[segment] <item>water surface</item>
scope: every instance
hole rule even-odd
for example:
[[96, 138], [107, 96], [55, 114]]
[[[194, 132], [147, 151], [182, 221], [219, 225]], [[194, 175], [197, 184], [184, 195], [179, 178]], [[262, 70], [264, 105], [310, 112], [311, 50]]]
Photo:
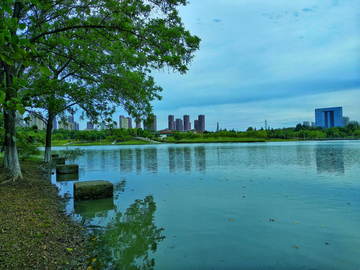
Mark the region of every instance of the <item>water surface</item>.
[[52, 179], [59, 187], [62, 195], [72, 197], [74, 181], [107, 180], [115, 185], [114, 198], [95, 201], [74, 202], [71, 198], [66, 209], [73, 214], [75, 219], [103, 228], [104, 233], [99, 244], [98, 262], [112, 269], [360, 269], [360, 184], [359, 180], [360, 146], [359, 141], [333, 141], [329, 142], [288, 142], [266, 143], [153, 145], [131, 146], [95, 146], [83, 147], [87, 153], [75, 161], [80, 167], [79, 180], [56, 181], [56, 175]]

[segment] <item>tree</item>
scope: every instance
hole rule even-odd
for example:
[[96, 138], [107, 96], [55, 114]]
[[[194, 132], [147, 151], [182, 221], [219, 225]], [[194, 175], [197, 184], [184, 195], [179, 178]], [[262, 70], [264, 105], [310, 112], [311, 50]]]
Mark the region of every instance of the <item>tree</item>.
[[[116, 106], [121, 105], [133, 116], [149, 116], [152, 110], [151, 101], [162, 97], [157, 93], [163, 89], [155, 84], [154, 79], [148, 74], [154, 69], [162, 69], [166, 67], [181, 74], [185, 74], [195, 52], [199, 47], [200, 39], [186, 31], [176, 8], [181, 5], [186, 5], [186, 0], [154, 0], [100, 1], [90, 0], [86, 1], [60, 0], [56, 2], [45, 0], [35, 6], [29, 2], [21, 3], [8, 0], [13, 5], [9, 8], [14, 11], [13, 18], [26, 24], [20, 36], [28, 37], [40, 62], [40, 68], [46, 76], [38, 72], [37, 65], [30, 65], [28, 69], [22, 61], [17, 61], [19, 73], [12, 69], [7, 78], [26, 76], [32, 84], [22, 92], [24, 99], [32, 101], [32, 106], [45, 109], [47, 113], [47, 129], [45, 162], [50, 160], [52, 119], [58, 113], [78, 105], [92, 120], [102, 116], [107, 120]], [[20, 173], [12, 169], [11, 163], [15, 163], [17, 158], [9, 151], [5, 156], [10, 157], [7, 165], [11, 172], [13, 178], [19, 177]], [[9, 123], [13, 124], [13, 119], [8, 118]], [[8, 80], [7, 84], [9, 87], [12, 81]], [[15, 13], [20, 4], [20, 11]]]
[[[5, 150], [4, 159], [4, 164], [8, 177], [14, 180], [17, 178], [22, 178], [17, 152], [16, 141], [16, 110], [22, 114], [26, 111], [17, 92], [21, 86], [26, 86], [26, 81], [20, 78], [21, 71], [32, 63], [35, 65], [37, 61], [32, 61], [35, 54], [34, 46], [30, 43], [26, 36], [20, 37], [18, 34], [18, 30], [22, 31], [26, 28], [26, 24], [20, 21], [19, 18], [24, 10], [22, 1], [1, 0], [0, 18], [0, 85], [0, 109], [4, 116], [4, 146]], [[30, 48], [33, 52], [28, 52]]]

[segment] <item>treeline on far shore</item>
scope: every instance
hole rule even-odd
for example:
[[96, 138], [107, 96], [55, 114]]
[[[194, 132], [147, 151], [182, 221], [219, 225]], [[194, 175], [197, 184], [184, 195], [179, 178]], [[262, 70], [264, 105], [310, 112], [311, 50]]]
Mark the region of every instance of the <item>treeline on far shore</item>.
[[[61, 129], [53, 130], [52, 135], [52, 145], [85, 144], [123, 144], [132, 143], [139, 138], [145, 138], [155, 140], [162, 142], [190, 142], [241, 141], [288, 140], [344, 139], [355, 139], [360, 138], [360, 128], [358, 123], [351, 123], [344, 127], [335, 127], [324, 129], [317, 127], [310, 127], [299, 124], [295, 127], [279, 129], [262, 129], [256, 130], [256, 128], [249, 127], [247, 131], [223, 130], [213, 132], [209, 131], [199, 132], [184, 132], [174, 131], [165, 137], [159, 132], [151, 130], [144, 130], [140, 128], [133, 128], [127, 129], [121, 128], [117, 128], [98, 130], [67, 130]], [[17, 143], [20, 152], [24, 152], [31, 145], [38, 147], [44, 145], [46, 130], [38, 130], [36, 126], [31, 127], [18, 127], [17, 132]], [[1, 135], [0, 140], [4, 140]], [[20, 153], [26, 156], [26, 153]]]

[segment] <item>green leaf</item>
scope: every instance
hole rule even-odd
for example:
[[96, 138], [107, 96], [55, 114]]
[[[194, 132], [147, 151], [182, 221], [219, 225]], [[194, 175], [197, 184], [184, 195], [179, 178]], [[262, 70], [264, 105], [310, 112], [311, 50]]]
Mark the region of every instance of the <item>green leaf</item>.
[[23, 64], [25, 67], [29, 67], [31, 63], [29, 60], [25, 60], [24, 62], [23, 60]]
[[25, 107], [21, 105], [19, 105], [16, 107], [20, 114], [24, 114], [25, 112]]
[[19, 37], [15, 34], [16, 35], [12, 36], [11, 41], [12, 44], [18, 44], [19, 42]]
[[6, 41], [4, 35], [4, 33], [0, 33], [0, 48], [1, 48], [5, 45]]
[[31, 3], [35, 5], [38, 5], [39, 3], [39, 1], [37, 0], [31, 0]]
[[1, 57], [1, 59], [9, 65], [14, 66], [14, 64], [13, 59], [12, 59], [6, 55], [2, 54]]
[[5, 37], [11, 37], [11, 35], [8, 29], [4, 29], [3, 32]]
[[36, 50], [34, 45], [30, 43], [27, 45], [31, 50], [36, 56], [38, 54]]
[[26, 24], [24, 23], [20, 23], [19, 26], [20, 29], [23, 30], [26, 28]]
[[27, 85], [27, 80], [25, 79], [19, 79], [19, 84], [24, 87], [25, 86]]
[[29, 40], [27, 39], [22, 38], [22, 39], [19, 40], [19, 43], [24, 46], [26, 46], [30, 44]]
[[50, 76], [52, 73], [49, 69], [45, 64], [41, 64], [40, 67], [40, 68], [45, 75]]
[[19, 60], [23, 58], [23, 55], [17, 52], [15, 54], [14, 52], [11, 56], [14, 58]]
[[5, 4], [1, 4], [2, 9], [9, 13], [11, 16], [13, 13], [12, 9], [8, 5], [4, 3]]
[[19, 140], [14, 136], [12, 136], [13, 141], [16, 142]]
[[72, 251], [74, 249], [70, 248], [67, 248], [67, 250]]
[[6, 95], [4, 91], [1, 91], [0, 96], [0, 104], [1, 104], [5, 101]]
[[12, 18], [11, 21], [11, 25], [13, 28], [17, 28], [18, 18], [14, 17], [16, 18]]

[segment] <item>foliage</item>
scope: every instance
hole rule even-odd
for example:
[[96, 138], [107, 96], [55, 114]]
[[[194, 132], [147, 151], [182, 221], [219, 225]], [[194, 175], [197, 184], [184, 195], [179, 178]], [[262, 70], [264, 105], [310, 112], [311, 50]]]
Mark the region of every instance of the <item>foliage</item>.
[[39, 131], [35, 128], [21, 128], [21, 127], [17, 129], [17, 141], [16, 139], [17, 144], [17, 148], [19, 156], [21, 156], [23, 160], [28, 157], [32, 155], [39, 155], [40, 153], [39, 147], [44, 145], [44, 136], [38, 132]]
[[[110, 116], [118, 106], [122, 106], [129, 114], [135, 117], [139, 116], [145, 120], [151, 119], [152, 111], [151, 101], [161, 99], [159, 92], [163, 89], [156, 85], [154, 79], [149, 75], [152, 70], [168, 68], [182, 74], [186, 73], [187, 67], [199, 46], [200, 39], [185, 29], [176, 7], [187, 4], [185, 0], [165, 0], [143, 1], [134, 0], [122, 1], [104, 1], [92, 0], [81, 2], [73, 0], [65, 1], [20, 1], [8, 0], [2, 2], [1, 10], [3, 17], [0, 34], [1, 73], [0, 81], [6, 94], [1, 93], [0, 102], [7, 104], [16, 99], [16, 104], [23, 103], [31, 109], [35, 107], [45, 109], [47, 113], [47, 132], [45, 160], [49, 157], [48, 153], [50, 149], [52, 121], [56, 115], [74, 111], [75, 104], [94, 122], [101, 118], [107, 124], [110, 120]], [[10, 140], [15, 136], [14, 119], [14, 111], [7, 116], [5, 129], [9, 139], [5, 142], [9, 149], [15, 147], [15, 142]], [[17, 157], [13, 156], [13, 152], [7, 151], [6, 165], [15, 178], [19, 176], [20, 170], [13, 170], [18, 167]], [[23, 110], [23, 105], [11, 109]], [[22, 90], [20, 86], [26, 86], [26, 81], [30, 84]]]
[[60, 151], [61, 156], [65, 157], [66, 160], [73, 161], [80, 156], [83, 156], [85, 154], [85, 150], [78, 148], [73, 149], [69, 149], [67, 146], [66, 149]]

